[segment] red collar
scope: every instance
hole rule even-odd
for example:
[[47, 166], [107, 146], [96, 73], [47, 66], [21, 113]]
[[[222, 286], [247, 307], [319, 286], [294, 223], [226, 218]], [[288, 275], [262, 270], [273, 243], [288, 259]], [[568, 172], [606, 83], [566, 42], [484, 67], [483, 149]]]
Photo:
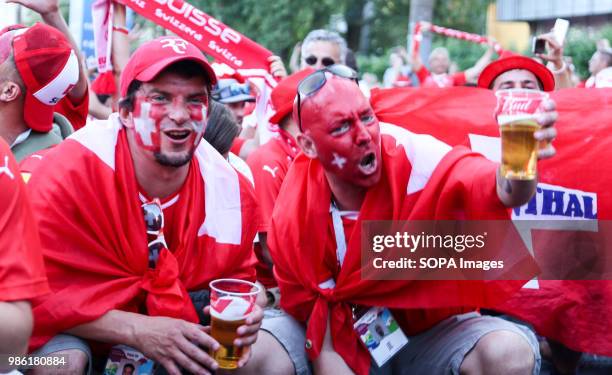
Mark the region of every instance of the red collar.
[[279, 131], [279, 136], [280, 144], [282, 148], [292, 161], [298, 154], [300, 150], [294, 137], [290, 133], [283, 129], [279, 128], [278, 133]]

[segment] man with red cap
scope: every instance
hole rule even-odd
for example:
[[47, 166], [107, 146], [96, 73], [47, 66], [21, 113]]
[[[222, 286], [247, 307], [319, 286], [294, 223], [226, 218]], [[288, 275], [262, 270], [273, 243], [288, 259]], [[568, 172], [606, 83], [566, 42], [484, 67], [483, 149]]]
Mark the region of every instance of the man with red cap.
[[[550, 92], [554, 90], [556, 82], [555, 76], [547, 67], [531, 58], [507, 52], [496, 61], [488, 65], [481, 74], [478, 83], [479, 87], [493, 90], [493, 91], [509, 89], [530, 89]], [[572, 373], [576, 371], [581, 354], [571, 350], [560, 343], [546, 339], [540, 342], [546, 359], [550, 360], [555, 368], [561, 373]], [[534, 311], [533, 316], [537, 316], [542, 311], [536, 304], [532, 307], [525, 303], [520, 303], [519, 310]], [[554, 101], [549, 99], [543, 105], [547, 111], [554, 111], [555, 107]], [[542, 314], [546, 320], [552, 320], [551, 314]], [[539, 152], [549, 152], [552, 146], [549, 144], [546, 149]], [[554, 305], [554, 302], [543, 301], [547, 303]]]
[[85, 124], [88, 111], [88, 85], [78, 49], [60, 12], [57, 0], [32, 1], [28, 0], [13, 0], [12, 2], [22, 5], [38, 13], [46, 24], [26, 28], [21, 25], [12, 25], [0, 31], [0, 78], [3, 78], [5, 89], [21, 88], [19, 96], [9, 95], [0, 102], [3, 107], [0, 111], [7, 113], [3, 116], [1, 135], [11, 139], [9, 143], [18, 161], [39, 150], [48, 148], [59, 143], [71, 133]]
[[[79, 79], [79, 63], [77, 55], [63, 35], [53, 27], [38, 23], [31, 27], [12, 30], [0, 35], [0, 75], [3, 79], [0, 97], [1, 135], [9, 144], [18, 161], [36, 151], [50, 147], [60, 142], [67, 135], [52, 133], [54, 110], [56, 104], [72, 89]], [[69, 127], [63, 132], [72, 132]]]
[[[124, 344], [134, 348], [161, 365], [172, 375], [178, 375], [182, 370], [205, 375], [219, 367], [208, 353], [220, 345], [206, 332], [204, 310], [209, 282], [219, 278], [255, 279], [252, 241], [256, 232], [256, 205], [250, 184], [207, 143], [201, 141], [207, 122], [210, 91], [217, 79], [204, 55], [193, 45], [179, 37], [163, 37], [145, 43], [135, 51], [121, 74], [119, 111], [108, 119], [84, 128], [46, 154], [29, 182], [52, 294], [37, 301], [33, 310], [36, 323], [30, 346], [38, 355], [63, 354], [71, 357], [63, 373], [80, 373], [87, 367], [96, 369], [112, 344]], [[257, 347], [274, 339], [262, 332], [256, 345], [241, 358], [238, 365], [245, 371], [264, 372], [277, 363], [270, 358], [271, 353]], [[263, 315], [257, 306], [238, 330], [235, 346], [249, 346], [255, 343]], [[89, 343], [95, 349], [93, 357], [90, 353]]]
[[499, 59], [487, 65], [480, 75], [478, 82], [478, 87], [494, 90], [494, 91], [506, 89], [530, 89], [546, 91], [553, 91], [555, 87], [555, 82], [553, 74], [547, 67], [533, 59], [506, 51]]
[[[27, 352], [27, 346], [33, 326], [33, 320], [29, 301], [36, 297], [46, 294], [49, 290], [41, 252], [37, 226], [34, 219], [25, 186], [19, 175], [19, 170], [16, 162], [7, 144], [0, 137], [0, 338], [0, 354], [23, 355]], [[0, 372], [7, 371], [6, 363], [0, 363]]]
[[[345, 67], [335, 66], [315, 72], [305, 78], [298, 87], [292, 115], [302, 132], [296, 136], [302, 153], [294, 160], [277, 199], [268, 235], [268, 243], [274, 264], [274, 272], [282, 294], [281, 307], [307, 326], [305, 347], [317, 374], [393, 374], [397, 373], [434, 374], [488, 374], [494, 367], [497, 374], [538, 374], [540, 357], [536, 337], [524, 327], [496, 318], [480, 316], [474, 308], [494, 305], [518, 290], [524, 282], [464, 283], [452, 281], [369, 280], [362, 277], [361, 255], [361, 223], [366, 220], [408, 220], [509, 219], [507, 208], [524, 204], [535, 192], [537, 181], [507, 180], [498, 171], [500, 166], [463, 147], [453, 148], [429, 136], [415, 134], [390, 124], [379, 123], [370, 105], [355, 82], [356, 74]], [[385, 365], [377, 366], [353, 325], [363, 306], [389, 308], [409, 340], [406, 346]], [[554, 131], [543, 131], [545, 140], [551, 140]], [[540, 152], [539, 157], [549, 157], [550, 153]], [[526, 249], [515, 249], [526, 257]]]

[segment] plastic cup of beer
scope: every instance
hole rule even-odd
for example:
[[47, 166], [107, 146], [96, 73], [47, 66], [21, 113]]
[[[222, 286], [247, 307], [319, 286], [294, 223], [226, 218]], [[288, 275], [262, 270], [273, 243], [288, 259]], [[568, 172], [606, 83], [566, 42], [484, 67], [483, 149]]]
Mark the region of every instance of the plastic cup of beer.
[[496, 90], [497, 103], [495, 114], [501, 132], [502, 148], [501, 175], [508, 179], [523, 180], [531, 180], [536, 178], [537, 172], [537, 159], [538, 141], [534, 138], [534, 134], [540, 127], [536, 120], [539, 113], [543, 112], [542, 103], [549, 97], [547, 93], [537, 90], [519, 89]]
[[237, 337], [237, 328], [245, 324], [246, 317], [253, 311], [260, 288], [255, 284], [247, 281], [236, 279], [217, 279], [210, 283], [211, 336], [219, 342], [220, 348], [215, 351], [211, 351], [211, 355], [218, 364], [220, 369], [234, 369], [238, 368], [238, 362], [246, 348], [234, 346], [233, 342]]

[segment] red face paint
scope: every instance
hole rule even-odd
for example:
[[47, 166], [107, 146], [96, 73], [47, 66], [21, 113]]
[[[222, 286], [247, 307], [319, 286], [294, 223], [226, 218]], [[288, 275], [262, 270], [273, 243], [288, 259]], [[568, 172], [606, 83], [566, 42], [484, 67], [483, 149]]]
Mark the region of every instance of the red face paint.
[[[206, 106], [202, 104], [183, 104], [184, 100], [180, 97], [173, 98], [170, 104], [158, 103], [142, 95], [136, 95], [133, 116], [136, 134], [136, 139], [140, 146], [150, 151], [157, 152], [161, 152], [162, 142], [162, 135], [163, 131], [179, 128], [183, 128], [190, 131], [191, 144], [195, 147], [199, 144], [206, 124], [205, 120], [207, 112]], [[171, 118], [171, 111], [178, 106], [185, 106], [190, 119], [181, 124], [176, 124]]]
[[305, 134], [311, 137], [315, 144], [317, 156], [326, 172], [333, 174], [342, 180], [360, 187], [370, 187], [380, 180], [381, 169], [380, 130], [378, 122], [369, 103], [355, 83], [350, 80], [328, 75], [326, 84], [317, 92], [303, 102], [301, 110], [302, 122]]
[[161, 74], [152, 81], [144, 83], [138, 91], [135, 100], [134, 110], [132, 114], [136, 142], [145, 149], [152, 152], [156, 161], [163, 165], [177, 167], [183, 166], [190, 161], [197, 146], [201, 140], [206, 123], [206, 113], [208, 102], [205, 78], [201, 77], [186, 78], [176, 73], [169, 72]]
[[135, 99], [133, 115], [134, 127], [136, 134], [136, 139], [140, 146], [150, 151], [159, 152], [161, 145], [161, 122], [165, 116], [166, 112], [163, 106], [155, 105], [151, 104], [147, 99], [139, 95]]

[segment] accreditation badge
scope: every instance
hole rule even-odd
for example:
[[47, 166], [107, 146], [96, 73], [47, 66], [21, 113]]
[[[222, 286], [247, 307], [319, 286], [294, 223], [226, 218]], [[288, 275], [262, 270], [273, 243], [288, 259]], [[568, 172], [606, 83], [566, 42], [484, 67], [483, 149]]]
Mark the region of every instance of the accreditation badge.
[[409, 341], [388, 309], [383, 307], [370, 307], [362, 315], [354, 309], [354, 317], [356, 321], [354, 324], [354, 329], [378, 366], [381, 367], [386, 363], [406, 345]]

